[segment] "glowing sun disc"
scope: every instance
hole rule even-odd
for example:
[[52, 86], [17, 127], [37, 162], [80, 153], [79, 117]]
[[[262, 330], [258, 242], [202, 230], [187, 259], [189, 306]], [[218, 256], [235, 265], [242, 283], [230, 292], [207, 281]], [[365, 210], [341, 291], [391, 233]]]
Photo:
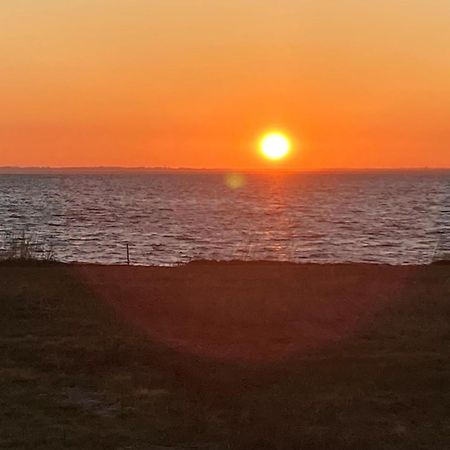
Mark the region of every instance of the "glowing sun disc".
[[274, 160], [279, 160], [287, 156], [290, 150], [290, 142], [288, 138], [283, 134], [278, 132], [272, 132], [267, 134], [261, 139], [260, 144], [260, 148], [261, 152], [267, 159]]

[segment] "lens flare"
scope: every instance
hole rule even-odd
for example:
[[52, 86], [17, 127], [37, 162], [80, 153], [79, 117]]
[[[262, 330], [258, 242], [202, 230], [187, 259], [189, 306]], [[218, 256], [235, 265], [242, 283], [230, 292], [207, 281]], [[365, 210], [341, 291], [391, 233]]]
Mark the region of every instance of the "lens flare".
[[278, 132], [270, 132], [262, 137], [260, 144], [260, 148], [261, 152], [265, 158], [272, 160], [278, 160], [282, 159], [287, 156], [290, 150], [291, 145], [288, 137], [282, 133]]
[[245, 185], [246, 181], [244, 176], [242, 174], [236, 173], [229, 173], [225, 175], [225, 183], [229, 188], [234, 190], [237, 189], [241, 188]]

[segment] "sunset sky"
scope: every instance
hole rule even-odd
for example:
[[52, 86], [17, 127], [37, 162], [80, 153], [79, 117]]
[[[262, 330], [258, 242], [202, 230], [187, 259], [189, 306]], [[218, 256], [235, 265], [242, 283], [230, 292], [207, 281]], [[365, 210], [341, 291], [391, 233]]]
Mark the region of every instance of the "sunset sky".
[[[274, 165], [295, 169], [394, 167], [450, 167], [450, 5], [448, 0], [147, 0], [2, 0], [0, 6], [0, 166], [154, 166], [239, 169], [268, 167]], [[259, 136], [273, 129], [285, 131], [294, 140], [291, 156], [281, 163], [264, 160], [256, 149]]]

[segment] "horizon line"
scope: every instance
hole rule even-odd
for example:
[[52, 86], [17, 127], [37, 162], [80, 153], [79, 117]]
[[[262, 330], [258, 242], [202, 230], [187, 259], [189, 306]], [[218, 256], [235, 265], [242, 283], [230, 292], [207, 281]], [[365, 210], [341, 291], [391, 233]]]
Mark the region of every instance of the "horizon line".
[[151, 166], [100, 166], [0, 166], [0, 173], [18, 171], [42, 172], [49, 171], [53, 172], [57, 171], [66, 172], [83, 171], [87, 172], [98, 171], [104, 172], [107, 171], [144, 172], [221, 172], [284, 172], [294, 173], [317, 172], [326, 172], [389, 171], [445, 171], [450, 170], [450, 167], [421, 166], [405, 167], [336, 167], [314, 168], [297, 168], [275, 167], [245, 168], [240, 169], [236, 168], [222, 167], [214, 168], [188, 167]]

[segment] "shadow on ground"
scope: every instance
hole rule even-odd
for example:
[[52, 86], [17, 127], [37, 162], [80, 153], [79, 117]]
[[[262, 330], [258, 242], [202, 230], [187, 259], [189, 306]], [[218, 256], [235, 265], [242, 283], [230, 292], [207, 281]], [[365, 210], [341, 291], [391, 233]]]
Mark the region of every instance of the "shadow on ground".
[[152, 445], [173, 448], [230, 449], [255, 449], [446, 448], [450, 446], [449, 395], [446, 388], [450, 380], [449, 346], [450, 342], [450, 279], [448, 266], [395, 267], [371, 265], [301, 265], [266, 263], [198, 263], [176, 268], [157, 268], [45, 265], [12, 265], [0, 267], [0, 350], [3, 362], [0, 371], [0, 448], [71, 448], [152, 449]]

